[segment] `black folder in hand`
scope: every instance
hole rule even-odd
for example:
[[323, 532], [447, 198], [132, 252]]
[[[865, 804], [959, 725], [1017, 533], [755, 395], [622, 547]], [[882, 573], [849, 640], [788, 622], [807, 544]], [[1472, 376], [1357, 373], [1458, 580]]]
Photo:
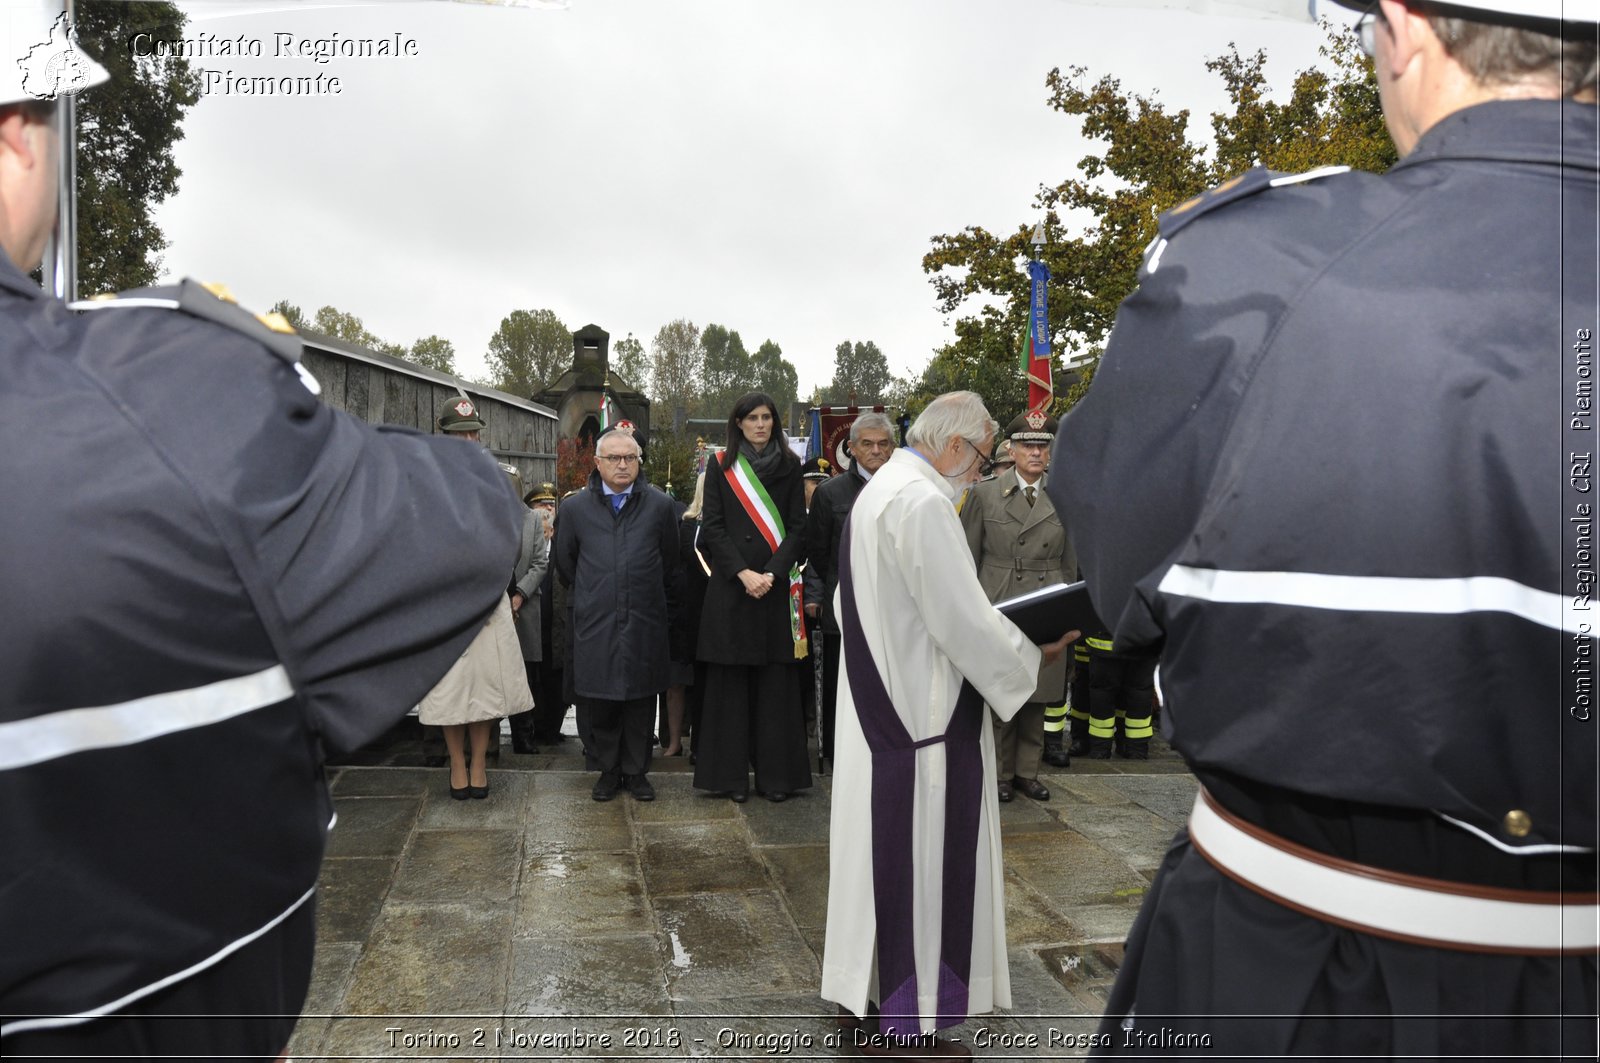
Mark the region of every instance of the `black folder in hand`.
[[1078, 630], [1087, 635], [1103, 628], [1103, 624], [1096, 615], [1084, 581], [1069, 584], [1057, 583], [1026, 594], [997, 603], [995, 608], [1017, 625], [1030, 640], [1037, 644], [1047, 644], [1055, 641], [1069, 631]]

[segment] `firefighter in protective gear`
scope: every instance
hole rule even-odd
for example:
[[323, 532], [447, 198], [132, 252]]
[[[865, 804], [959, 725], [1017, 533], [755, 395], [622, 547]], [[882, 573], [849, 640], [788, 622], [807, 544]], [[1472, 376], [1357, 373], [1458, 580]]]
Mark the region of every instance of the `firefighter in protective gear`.
[[1126, 759], [1148, 760], [1150, 739], [1153, 734], [1152, 711], [1155, 655], [1115, 652], [1110, 634], [1102, 630], [1084, 639], [1090, 660], [1088, 739], [1087, 758], [1101, 760], [1110, 759], [1113, 752]]

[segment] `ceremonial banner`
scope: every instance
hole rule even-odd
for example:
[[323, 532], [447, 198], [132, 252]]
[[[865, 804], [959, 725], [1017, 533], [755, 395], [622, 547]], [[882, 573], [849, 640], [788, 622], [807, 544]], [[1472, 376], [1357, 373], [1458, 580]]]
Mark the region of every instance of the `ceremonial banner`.
[[1028, 326], [1020, 350], [1021, 369], [1028, 384], [1028, 397], [1027, 410], [1047, 410], [1053, 399], [1053, 389], [1048, 321], [1046, 301], [1046, 290], [1050, 275], [1048, 268], [1040, 261], [1032, 260], [1028, 265], [1031, 282]]

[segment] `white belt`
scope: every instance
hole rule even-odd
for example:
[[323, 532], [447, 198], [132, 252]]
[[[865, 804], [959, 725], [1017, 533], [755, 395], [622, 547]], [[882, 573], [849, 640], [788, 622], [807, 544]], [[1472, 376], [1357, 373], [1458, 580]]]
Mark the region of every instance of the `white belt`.
[[1208, 861], [1230, 878], [1273, 901], [1323, 921], [1385, 937], [1435, 947], [1472, 951], [1524, 954], [1588, 954], [1600, 951], [1600, 896], [1474, 886], [1388, 871], [1333, 857], [1278, 837], [1227, 812], [1202, 786], [1187, 824], [1191, 842]]

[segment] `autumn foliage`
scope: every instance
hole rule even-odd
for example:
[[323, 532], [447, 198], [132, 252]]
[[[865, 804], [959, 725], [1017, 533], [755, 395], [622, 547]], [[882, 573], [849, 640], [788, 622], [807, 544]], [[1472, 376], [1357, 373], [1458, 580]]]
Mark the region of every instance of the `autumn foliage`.
[[580, 489], [588, 484], [590, 474], [595, 470], [594, 444], [582, 440], [562, 439], [557, 442], [557, 492], [563, 496], [570, 491]]

